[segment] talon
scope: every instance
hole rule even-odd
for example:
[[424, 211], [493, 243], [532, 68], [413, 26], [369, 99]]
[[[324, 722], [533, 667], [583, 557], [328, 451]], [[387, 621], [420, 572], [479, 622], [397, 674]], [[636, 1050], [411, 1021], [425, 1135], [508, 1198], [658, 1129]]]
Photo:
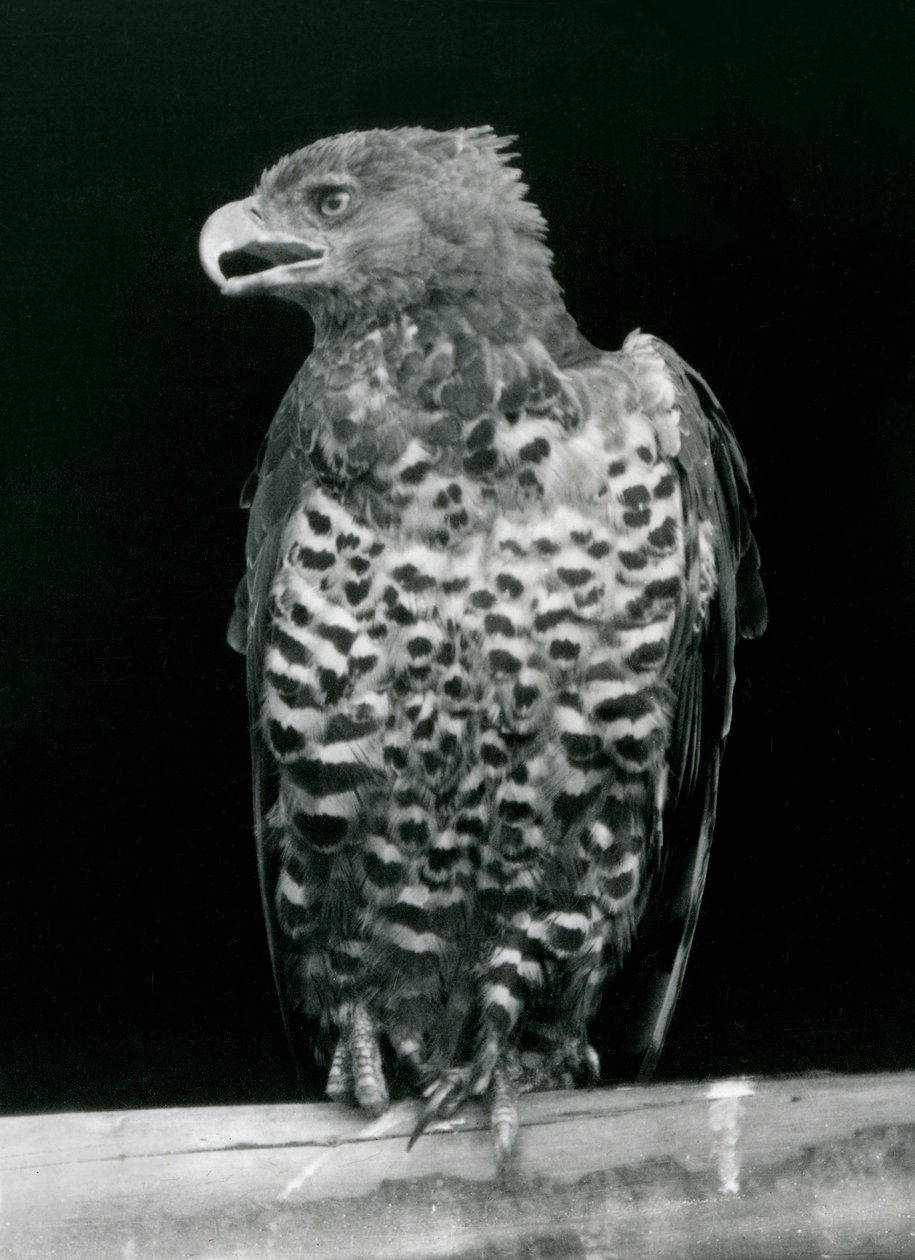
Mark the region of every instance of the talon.
[[424, 1110], [413, 1130], [407, 1144], [408, 1153], [425, 1131], [432, 1118], [431, 1115], [427, 1115]]
[[444, 1074], [430, 1100], [429, 1106], [435, 1106], [440, 1114], [444, 1116], [450, 1116], [472, 1093], [476, 1092], [470, 1085], [470, 1067], [452, 1069]]
[[469, 1085], [471, 1068], [467, 1067], [451, 1069], [422, 1091], [427, 1100], [408, 1143], [409, 1151], [433, 1120], [450, 1117], [472, 1092]]
[[407, 1149], [409, 1152], [417, 1141], [423, 1134], [431, 1123], [441, 1117], [435, 1105], [428, 1103], [423, 1109], [415, 1125], [408, 1142]]
[[589, 1043], [585, 1042], [583, 1050], [584, 1062], [589, 1078], [591, 1084], [596, 1084], [600, 1078], [600, 1058], [598, 1052]]

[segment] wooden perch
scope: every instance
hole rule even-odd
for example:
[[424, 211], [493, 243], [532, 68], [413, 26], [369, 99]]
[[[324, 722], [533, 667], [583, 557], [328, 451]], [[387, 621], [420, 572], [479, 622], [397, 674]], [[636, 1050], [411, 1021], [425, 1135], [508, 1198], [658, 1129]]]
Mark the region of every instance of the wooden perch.
[[84, 1257], [88, 1260], [170, 1258], [281, 1258], [458, 1257], [474, 1260], [711, 1257], [915, 1256], [915, 1074], [664, 1085], [528, 1095], [521, 1100], [522, 1124], [515, 1167], [498, 1182], [484, 1116], [472, 1108], [446, 1132], [432, 1132], [406, 1151], [416, 1108], [404, 1102], [371, 1123], [337, 1106], [320, 1104], [43, 1115], [0, 1119], [0, 1256], [11, 1258]]

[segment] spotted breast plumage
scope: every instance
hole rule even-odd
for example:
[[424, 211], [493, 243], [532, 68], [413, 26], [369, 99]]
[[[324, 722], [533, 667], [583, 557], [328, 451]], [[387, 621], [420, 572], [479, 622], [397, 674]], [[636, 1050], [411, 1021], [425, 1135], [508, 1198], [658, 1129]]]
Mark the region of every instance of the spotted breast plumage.
[[735, 640], [762, 632], [766, 617], [744, 460], [713, 394], [670, 348], [637, 331], [615, 353], [594, 349], [577, 330], [553, 277], [542, 216], [529, 200], [503, 140], [483, 127], [442, 132], [413, 128], [348, 134], [311, 144], [265, 172], [254, 194], [211, 215], [200, 238], [203, 266], [227, 295], [272, 293], [303, 305], [315, 322], [315, 346], [283, 399], [244, 502], [250, 507], [247, 573], [240, 586], [229, 642], [247, 654], [260, 873], [282, 1003], [310, 1025], [328, 1065], [327, 1092], [377, 1115], [386, 1105], [393, 1072], [425, 1098], [417, 1130], [473, 1095], [488, 1094], [497, 1151], [504, 1158], [515, 1138], [517, 1093], [595, 1077], [599, 1066], [587, 1032], [604, 996], [631, 976], [618, 1036], [649, 1066], [660, 1051], [693, 932], [713, 823], [719, 759], [730, 721]]

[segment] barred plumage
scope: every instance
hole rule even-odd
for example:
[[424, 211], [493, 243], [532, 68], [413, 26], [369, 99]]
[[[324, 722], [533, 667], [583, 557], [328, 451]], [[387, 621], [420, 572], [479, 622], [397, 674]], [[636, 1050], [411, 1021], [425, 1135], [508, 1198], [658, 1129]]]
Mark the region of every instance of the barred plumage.
[[[248, 653], [262, 876], [281, 996], [323, 1031], [329, 1044], [328, 1092], [377, 1113], [388, 1101], [382, 1052], [403, 1060], [428, 1098], [420, 1124], [490, 1087], [499, 1155], [513, 1142], [515, 1093], [596, 1072], [586, 1028], [652, 916], [672, 914], [680, 951], [659, 959], [667, 981], [645, 977], [646, 1006], [629, 1038], [649, 1060], [657, 1056], [689, 946], [711, 832], [719, 755], [729, 725], [735, 637], [760, 633], [766, 620], [743, 459], [714, 397], [666, 345], [637, 332], [615, 353], [596, 351], [575, 329], [551, 273], [543, 226], [497, 136], [481, 128], [440, 134], [419, 129], [358, 133], [316, 143], [267, 171], [253, 197], [217, 212], [205, 227], [200, 248], [206, 270], [229, 293], [274, 291], [305, 306], [317, 325], [315, 349], [291, 385], [265, 443], [249, 526], [249, 572], [229, 639]], [[261, 268], [226, 280], [221, 257], [249, 251]]]

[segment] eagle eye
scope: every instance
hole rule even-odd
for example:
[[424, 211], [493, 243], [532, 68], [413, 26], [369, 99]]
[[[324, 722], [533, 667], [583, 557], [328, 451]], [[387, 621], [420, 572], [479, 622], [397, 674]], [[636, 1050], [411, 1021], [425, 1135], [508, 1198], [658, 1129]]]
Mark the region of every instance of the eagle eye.
[[322, 217], [329, 219], [333, 219], [341, 217], [349, 207], [352, 197], [351, 193], [343, 188], [329, 188], [321, 191], [317, 198], [317, 208]]

